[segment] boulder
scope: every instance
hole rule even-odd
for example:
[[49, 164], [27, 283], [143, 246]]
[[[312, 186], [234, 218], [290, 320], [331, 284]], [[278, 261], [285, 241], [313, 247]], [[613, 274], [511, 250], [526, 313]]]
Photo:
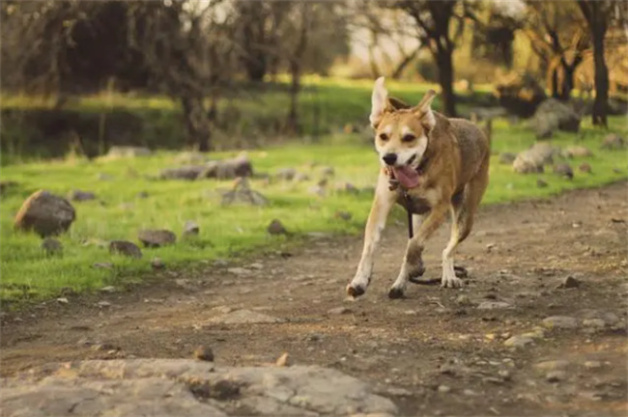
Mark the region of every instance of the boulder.
[[125, 241], [111, 241], [109, 244], [109, 252], [112, 254], [116, 254], [134, 258], [142, 258], [142, 254], [141, 250], [138, 246], [131, 242]]
[[14, 224], [17, 229], [25, 231], [33, 230], [42, 237], [54, 236], [67, 231], [76, 217], [76, 213], [74, 207], [64, 198], [53, 194], [45, 190], [41, 190], [34, 193], [26, 199], [16, 216], [14, 220]]
[[145, 147], [133, 146], [112, 146], [109, 150], [106, 156], [109, 158], [132, 157], [146, 156], [150, 156], [152, 154], [151, 150]]
[[518, 154], [513, 164], [513, 169], [518, 173], [540, 173], [544, 172], [544, 165], [553, 163], [554, 157], [560, 155], [560, 148], [554, 147], [547, 143], [541, 142], [535, 144], [529, 149]]
[[94, 360], [45, 365], [14, 377], [2, 379], [2, 412], [6, 417], [81, 416], [86, 417], [107, 415], [134, 416], [144, 415], [161, 416], [188, 416], [192, 417], [241, 415], [274, 416], [307, 416], [331, 415], [336, 416], [367, 415], [386, 417], [397, 415], [399, 411], [392, 401], [375, 393], [374, 386], [334, 369], [315, 366], [285, 366], [239, 367], [219, 366], [209, 361], [189, 359], [127, 359], [123, 360]]
[[580, 117], [570, 106], [556, 99], [551, 98], [542, 102], [538, 107], [531, 122], [536, 133], [537, 138], [542, 139], [551, 137], [556, 130], [571, 132], [578, 132], [580, 124]]
[[138, 239], [147, 247], [160, 247], [170, 245], [176, 243], [176, 234], [171, 231], [163, 229], [145, 229], [138, 232]]

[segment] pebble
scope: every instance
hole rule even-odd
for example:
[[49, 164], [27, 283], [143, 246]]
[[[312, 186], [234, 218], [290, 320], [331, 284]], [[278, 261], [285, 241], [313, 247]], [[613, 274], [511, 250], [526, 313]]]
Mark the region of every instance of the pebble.
[[352, 311], [351, 309], [344, 307], [336, 307], [338, 308], [333, 308], [329, 310], [328, 309], [328, 314], [337, 315], [342, 315], [351, 313]]
[[165, 268], [165, 264], [163, 262], [160, 258], [156, 257], [151, 260], [151, 267], [155, 270], [160, 270]]
[[582, 323], [584, 327], [597, 328], [604, 328], [606, 325], [605, 321], [601, 319], [597, 318], [594, 318], [590, 319], [584, 319]]
[[602, 367], [602, 363], [599, 361], [588, 361], [584, 362], [584, 367], [587, 369], [593, 370], [595, 369], [599, 369]]
[[551, 360], [549, 361], [543, 361], [538, 363], [534, 365], [535, 369], [543, 371], [547, 371], [562, 370], [568, 367], [571, 364], [565, 360]]
[[111, 303], [107, 301], [99, 301], [97, 304], [97, 306], [102, 308], [103, 307], [110, 307], [111, 305]]
[[567, 316], [553, 316], [545, 318], [542, 322], [544, 326], [551, 329], [574, 329], [578, 327], [578, 322], [575, 318]]
[[513, 336], [505, 341], [504, 344], [505, 346], [514, 347], [518, 348], [527, 346], [528, 345], [534, 344], [534, 340], [530, 337], [524, 336]]
[[567, 289], [572, 288], [576, 288], [580, 286], [580, 281], [575, 278], [572, 276], [567, 276], [563, 281], [558, 287], [559, 288], [563, 288]]
[[439, 393], [448, 393], [452, 390], [451, 389], [449, 386], [445, 385], [439, 385], [437, 389]]
[[477, 308], [481, 310], [505, 309], [512, 308], [512, 307], [509, 303], [503, 302], [486, 301], [481, 303], [480, 303]]
[[251, 274], [251, 272], [249, 269], [238, 267], [232, 267], [234, 268], [229, 268], [228, 267], [227, 272], [238, 276], [243, 276]]
[[546, 381], [550, 382], [551, 383], [557, 383], [565, 379], [567, 374], [563, 371], [557, 370], [549, 372], [548, 372], [545, 377]]
[[112, 293], [116, 291], [116, 288], [113, 286], [106, 286], [99, 289], [101, 290], [99, 291], [107, 293]]
[[194, 352], [194, 357], [199, 360], [213, 362], [214, 360], [214, 354], [211, 348], [203, 346], [199, 346]]
[[57, 298], [56, 301], [60, 304], [67, 304], [69, 303], [68, 299], [64, 297], [59, 297], [61, 298]]

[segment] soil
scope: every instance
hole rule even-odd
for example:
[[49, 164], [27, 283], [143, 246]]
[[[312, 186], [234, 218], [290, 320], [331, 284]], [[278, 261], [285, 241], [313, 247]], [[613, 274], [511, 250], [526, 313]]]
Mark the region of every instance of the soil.
[[[36, 365], [58, 361], [124, 357], [191, 358], [199, 345], [212, 349], [216, 363], [228, 365], [254, 365], [272, 363], [286, 351], [290, 364], [315, 364], [334, 368], [369, 382], [382, 394], [394, 400], [403, 415], [548, 415], [591, 416], [627, 414], [626, 308], [628, 299], [627, 260], [628, 183], [623, 182], [600, 189], [574, 191], [549, 200], [484, 207], [478, 217], [471, 237], [461, 245], [455, 262], [468, 270], [467, 286], [459, 290], [442, 289], [437, 285], [410, 285], [404, 300], [388, 300], [387, 291], [398, 271], [407, 238], [405, 224], [391, 224], [384, 236], [376, 262], [375, 275], [366, 295], [356, 301], [347, 301], [344, 288], [352, 277], [361, 252], [361, 237], [316, 237], [289, 253], [271, 253], [238, 265], [211, 264], [194, 272], [163, 271], [143, 285], [90, 295], [67, 296], [68, 304], [52, 301], [18, 313], [5, 313], [2, 322], [2, 376], [7, 376]], [[429, 243], [425, 258], [427, 280], [440, 276], [440, 254], [449, 236], [445, 225]], [[257, 313], [250, 317], [278, 318], [261, 323], [235, 323], [220, 317], [239, 308]], [[563, 315], [574, 319], [557, 319], [552, 329], [544, 318]], [[521, 347], [507, 346], [514, 341], [530, 342]], [[560, 284], [570, 277], [566, 288]]]

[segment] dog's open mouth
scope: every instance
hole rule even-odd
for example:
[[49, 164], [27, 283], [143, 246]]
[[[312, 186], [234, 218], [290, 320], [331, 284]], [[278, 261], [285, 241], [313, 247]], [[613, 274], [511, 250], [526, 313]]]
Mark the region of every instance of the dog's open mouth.
[[418, 186], [420, 182], [420, 176], [418, 172], [414, 169], [408, 165], [400, 166], [393, 167], [390, 171], [390, 175], [392, 180], [396, 180], [404, 187], [408, 189], [413, 188]]

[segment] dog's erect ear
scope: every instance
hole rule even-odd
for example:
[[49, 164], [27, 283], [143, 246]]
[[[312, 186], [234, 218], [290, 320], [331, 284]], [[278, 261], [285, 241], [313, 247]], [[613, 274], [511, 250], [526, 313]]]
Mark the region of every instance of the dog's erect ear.
[[388, 92], [384, 85], [385, 77], [379, 77], [375, 82], [372, 95], [372, 106], [371, 113], [369, 119], [372, 126], [375, 127], [379, 124], [384, 113], [388, 106]]
[[423, 125], [429, 132], [435, 127], [436, 121], [434, 114], [431, 108], [431, 104], [437, 93], [433, 90], [429, 90], [418, 105], [414, 107], [413, 112], [420, 118]]

